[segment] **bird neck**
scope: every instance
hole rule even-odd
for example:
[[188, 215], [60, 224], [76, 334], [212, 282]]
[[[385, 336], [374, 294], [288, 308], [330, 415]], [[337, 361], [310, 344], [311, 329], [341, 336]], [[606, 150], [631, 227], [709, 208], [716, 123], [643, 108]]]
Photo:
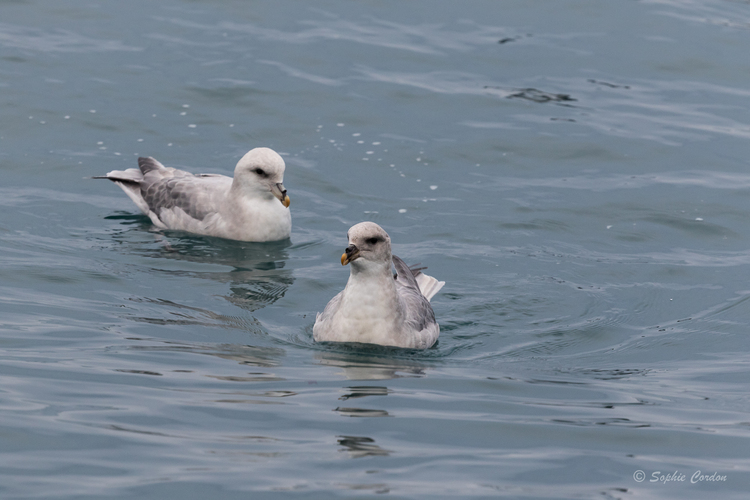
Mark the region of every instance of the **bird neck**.
[[[352, 266], [350, 276], [346, 286], [347, 293], [358, 297], [358, 299], [367, 302], [374, 300], [382, 300], [382, 295], [394, 296], [397, 295], [393, 276], [389, 267], [385, 265], [378, 265], [372, 262], [367, 262], [366, 265], [362, 265]], [[379, 297], [374, 297], [373, 290], [378, 290]], [[351, 264], [360, 264], [356, 261]]]
[[353, 268], [343, 294], [341, 308], [349, 311], [350, 317], [363, 321], [369, 325], [373, 322], [380, 322], [384, 321], [393, 322], [400, 318], [399, 298], [391, 271], [384, 266], [379, 266], [375, 269], [367, 269], [357, 272]]
[[361, 258], [350, 263], [350, 280], [353, 278], [360, 280], [370, 280], [392, 278], [390, 259], [386, 262], [369, 261]]
[[263, 200], [272, 200], [274, 197], [270, 190], [264, 188], [254, 183], [245, 182], [240, 178], [235, 177], [232, 182], [230, 189], [230, 196], [237, 198], [235, 199], [249, 198]]

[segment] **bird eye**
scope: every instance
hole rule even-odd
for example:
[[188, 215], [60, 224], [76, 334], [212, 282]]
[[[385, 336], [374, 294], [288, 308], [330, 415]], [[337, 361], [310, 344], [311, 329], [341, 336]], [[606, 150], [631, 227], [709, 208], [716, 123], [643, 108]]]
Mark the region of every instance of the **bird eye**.
[[380, 240], [381, 242], [380, 238], [374, 237], [370, 238], [365, 241], [370, 245], [376, 245]]
[[262, 177], [266, 177], [267, 175], [265, 171], [261, 168], [255, 168], [253, 171], [253, 172]]

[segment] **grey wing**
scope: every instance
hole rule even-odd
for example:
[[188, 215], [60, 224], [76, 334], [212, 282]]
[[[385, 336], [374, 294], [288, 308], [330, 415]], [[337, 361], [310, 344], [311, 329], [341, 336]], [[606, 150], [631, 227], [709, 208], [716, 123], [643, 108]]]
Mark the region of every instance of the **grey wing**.
[[421, 292], [413, 272], [405, 262], [393, 254], [392, 259], [397, 272], [396, 281], [398, 294], [403, 302], [406, 313], [406, 320], [414, 330], [420, 331], [430, 328], [437, 327], [433, 310], [428, 300]]
[[331, 299], [323, 310], [323, 312], [316, 315], [316, 320], [313, 329], [313, 336], [316, 341], [323, 341], [326, 339], [327, 327], [326, 322], [327, 324], [338, 309], [342, 299], [343, 291], [342, 291]]
[[396, 280], [399, 284], [412, 287], [419, 291], [419, 287], [416, 278], [425, 267], [416, 267], [420, 265], [420, 263], [410, 267], [401, 259], [395, 255], [392, 255], [392, 260], [397, 273], [395, 277]]
[[141, 194], [151, 210], [158, 215], [164, 210], [179, 208], [192, 218], [202, 220], [217, 210], [210, 189], [213, 183], [201, 182], [201, 178], [184, 171], [173, 169], [167, 169], [171, 175], [165, 175], [160, 172], [148, 173], [144, 176], [144, 180], [141, 184]]

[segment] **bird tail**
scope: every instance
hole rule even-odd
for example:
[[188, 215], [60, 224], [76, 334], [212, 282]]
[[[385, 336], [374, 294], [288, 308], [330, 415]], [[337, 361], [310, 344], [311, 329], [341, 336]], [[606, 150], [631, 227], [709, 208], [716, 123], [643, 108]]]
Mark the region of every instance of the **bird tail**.
[[445, 285], [445, 281], [439, 281], [435, 278], [420, 272], [415, 278], [422, 294], [429, 300], [436, 294], [439, 292], [441, 288]]
[[119, 171], [115, 170], [111, 171], [104, 176], [95, 176], [94, 179], [107, 179], [112, 181], [120, 187], [128, 196], [145, 214], [149, 214], [149, 208], [141, 193], [140, 189], [143, 178], [143, 174], [140, 169], [130, 168], [123, 171]]
[[113, 170], [103, 176], [94, 176], [93, 179], [107, 179], [117, 183], [119, 182], [131, 184], [139, 184], [143, 178], [143, 173], [138, 169], [134, 168], [130, 168], [123, 171]]

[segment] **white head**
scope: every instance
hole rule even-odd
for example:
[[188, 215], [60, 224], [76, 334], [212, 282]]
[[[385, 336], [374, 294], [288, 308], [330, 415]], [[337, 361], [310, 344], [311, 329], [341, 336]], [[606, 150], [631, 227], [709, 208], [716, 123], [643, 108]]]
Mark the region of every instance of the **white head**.
[[391, 249], [391, 241], [389, 236], [378, 224], [371, 222], [362, 222], [351, 227], [347, 234], [349, 245], [341, 258], [342, 265], [352, 263], [352, 273], [375, 269], [379, 269], [384, 267], [390, 272], [392, 260]]
[[235, 185], [244, 192], [254, 192], [262, 196], [274, 195], [286, 207], [290, 205], [290, 200], [283, 185], [283, 179], [285, 168], [285, 163], [281, 156], [270, 148], [260, 147], [253, 149], [244, 155], [238, 162], [235, 168], [233, 186]]

